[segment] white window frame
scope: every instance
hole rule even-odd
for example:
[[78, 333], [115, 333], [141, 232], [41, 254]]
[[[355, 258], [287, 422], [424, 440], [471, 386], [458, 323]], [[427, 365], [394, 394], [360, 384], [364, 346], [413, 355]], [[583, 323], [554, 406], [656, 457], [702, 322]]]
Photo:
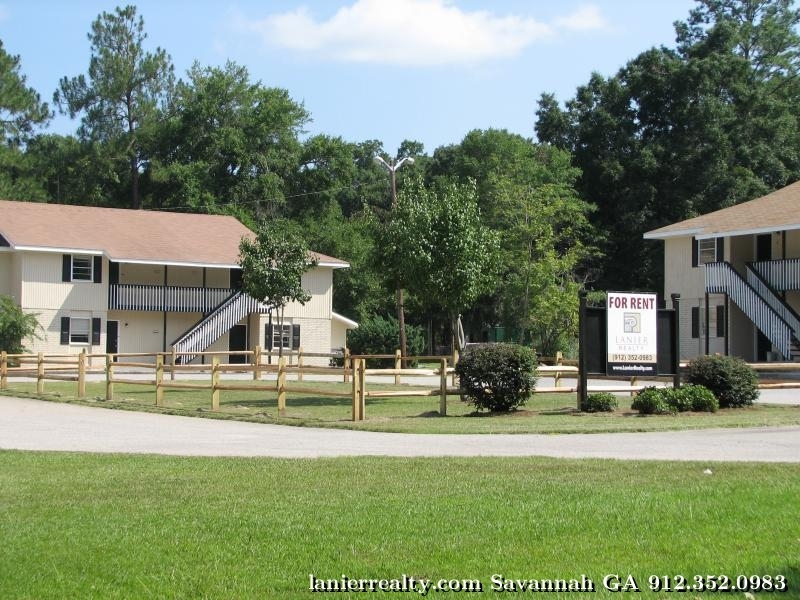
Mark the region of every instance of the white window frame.
[[[92, 322], [91, 317], [70, 317], [70, 331], [69, 338], [70, 344], [79, 345], [90, 345], [92, 332], [91, 330]], [[75, 327], [81, 322], [86, 322], [85, 331], [80, 327]]]
[[[92, 282], [94, 279], [93, 266], [94, 268], [94, 258], [90, 255], [72, 255], [70, 272], [72, 281], [81, 281]], [[88, 264], [80, 264], [76, 265], [76, 261], [84, 262]]]
[[273, 323], [272, 328], [272, 349], [277, 350], [282, 348], [285, 350], [292, 350], [292, 324], [283, 324], [283, 336], [280, 335], [280, 330], [281, 326]]
[[704, 239], [697, 240], [697, 250], [698, 254], [697, 261], [699, 265], [714, 263], [718, 261], [717, 252], [717, 242], [716, 238], [708, 238]]

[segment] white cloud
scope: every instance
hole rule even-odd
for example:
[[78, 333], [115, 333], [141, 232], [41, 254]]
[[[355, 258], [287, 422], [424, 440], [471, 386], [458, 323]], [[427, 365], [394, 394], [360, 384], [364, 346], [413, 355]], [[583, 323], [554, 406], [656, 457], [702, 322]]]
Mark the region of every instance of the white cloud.
[[583, 31], [608, 29], [610, 25], [600, 12], [596, 6], [586, 5], [579, 8], [570, 15], [555, 19], [554, 23], [558, 28], [574, 31]]
[[467, 12], [455, 6], [448, 0], [356, 0], [351, 4], [341, 8], [327, 20], [316, 20], [307, 8], [269, 16], [261, 21], [251, 22], [248, 27], [260, 34], [267, 43], [303, 52], [312, 52], [324, 57], [353, 62], [419, 66], [466, 64], [516, 55], [529, 45], [554, 34], [554, 27], [531, 18], [518, 16], [498, 16], [486, 11]]

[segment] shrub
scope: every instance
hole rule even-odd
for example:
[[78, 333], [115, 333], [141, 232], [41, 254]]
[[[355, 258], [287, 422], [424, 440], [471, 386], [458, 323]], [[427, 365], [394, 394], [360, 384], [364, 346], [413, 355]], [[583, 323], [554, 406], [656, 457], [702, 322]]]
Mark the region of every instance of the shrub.
[[709, 389], [717, 399], [721, 408], [750, 406], [758, 397], [758, 379], [755, 371], [740, 358], [726, 356], [704, 356], [690, 361], [688, 368], [688, 383], [702, 385]]
[[663, 414], [692, 411], [699, 412], [716, 412], [719, 406], [716, 398], [705, 386], [688, 384], [677, 388], [662, 388], [650, 387], [646, 388], [639, 393], [632, 403], [632, 408], [643, 414]]
[[581, 411], [593, 413], [596, 412], [612, 412], [617, 408], [618, 404], [616, 396], [608, 392], [600, 392], [598, 393], [593, 393], [588, 395], [584, 403], [581, 404]]
[[676, 412], [675, 408], [671, 407], [667, 401], [667, 397], [664, 391], [665, 388], [648, 387], [641, 390], [637, 395], [633, 401], [631, 407], [643, 414], [668, 414]]
[[469, 347], [456, 365], [456, 372], [459, 378], [461, 390], [466, 402], [481, 410], [487, 410], [495, 412], [508, 412], [524, 404], [535, 387], [535, 371], [537, 364], [535, 353], [529, 348], [512, 344], [501, 343]]
[[[360, 322], [358, 329], [348, 331], [348, 345], [351, 354], [363, 355], [386, 354], [394, 355], [399, 346], [399, 325], [396, 318], [376, 316]], [[423, 353], [425, 345], [424, 336], [420, 327], [406, 324], [407, 350], [410, 356], [418, 356]], [[378, 368], [393, 368], [395, 359], [371, 359], [367, 361], [367, 367]]]

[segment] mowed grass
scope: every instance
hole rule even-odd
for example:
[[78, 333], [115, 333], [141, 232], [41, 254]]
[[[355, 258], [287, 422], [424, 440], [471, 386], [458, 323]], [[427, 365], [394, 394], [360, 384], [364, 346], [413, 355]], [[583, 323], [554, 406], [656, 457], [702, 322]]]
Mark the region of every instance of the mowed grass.
[[[319, 597], [309, 591], [309, 574], [321, 578], [414, 578], [481, 581], [483, 593], [430, 592], [429, 597], [490, 598], [493, 574], [513, 579], [573, 579], [586, 575], [598, 586], [595, 594], [551, 594], [547, 597], [633, 598], [602, 589], [605, 574], [632, 575], [642, 590], [641, 598], [720, 598], [720, 593], [653, 593], [648, 586], [649, 576], [740, 575], [787, 576], [787, 593], [754, 593], [755, 598], [800, 598], [800, 524], [796, 505], [800, 494], [800, 465], [639, 462], [529, 458], [353, 458], [305, 460], [165, 457], [0, 451], [0, 595], [3, 599], [120, 598], [297, 599]], [[343, 598], [420, 597], [415, 594], [375, 593], [337, 594]], [[721, 596], [744, 598], [741, 592]]]
[[[348, 428], [392, 432], [423, 433], [585, 433], [639, 431], [657, 431], [724, 427], [756, 427], [800, 424], [800, 406], [780, 406], [758, 405], [747, 408], [723, 410], [716, 413], [685, 413], [677, 415], [645, 416], [630, 409], [630, 395], [618, 395], [620, 408], [614, 413], [589, 414], [576, 411], [577, 398], [574, 393], [534, 394], [521, 410], [505, 415], [479, 413], [457, 396], [448, 396], [447, 417], [439, 415], [439, 397], [412, 397], [366, 398], [366, 421], [351, 422], [352, 406], [350, 398], [327, 396], [320, 392], [329, 391], [349, 393], [351, 384], [332, 382], [287, 382], [286, 416], [278, 415], [276, 390], [220, 391], [220, 410], [211, 414], [211, 393], [203, 390], [165, 390], [165, 407], [156, 407], [154, 386], [116, 384], [113, 401], [105, 402], [105, 387], [103, 383], [88, 383], [86, 399], [76, 399], [77, 384], [47, 381], [45, 385], [45, 399], [74, 402], [114, 408], [305, 426]], [[35, 383], [14, 382], [4, 394], [35, 395]], [[421, 389], [410, 385], [397, 386], [370, 383], [368, 390]], [[292, 390], [302, 386], [312, 392], [297, 392]], [[237, 385], [253, 385], [247, 381], [236, 381]]]

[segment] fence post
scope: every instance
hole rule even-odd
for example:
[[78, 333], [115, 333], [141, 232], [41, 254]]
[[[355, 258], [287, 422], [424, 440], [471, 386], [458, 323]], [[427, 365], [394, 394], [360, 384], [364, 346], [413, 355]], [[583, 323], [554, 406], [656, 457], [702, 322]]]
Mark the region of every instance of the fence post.
[[[397, 349], [395, 353], [395, 357], [394, 368], [398, 370], [402, 369], [402, 359], [401, 350]], [[400, 376], [396, 373], [394, 380], [395, 385], [400, 385]]]
[[343, 367], [344, 371], [343, 378], [343, 383], [348, 383], [349, 379], [349, 374], [348, 370], [351, 369], [351, 361], [349, 348], [344, 347], [343, 356]]
[[440, 396], [439, 411], [441, 416], [446, 416], [447, 412], [447, 358], [440, 358]]
[[284, 417], [286, 414], [286, 371], [287, 361], [285, 356], [281, 356], [279, 360], [277, 381], [278, 397], [278, 413], [280, 417]]
[[170, 378], [173, 382], [175, 379], [175, 375], [176, 355], [176, 351], [174, 347], [173, 347], [171, 351], [171, 358], [170, 363], [171, 367], [170, 372]]
[[156, 354], [156, 369], [155, 374], [156, 396], [156, 406], [163, 407], [163, 399], [164, 389], [162, 385], [163, 384], [164, 362], [164, 356], [161, 354]]
[[7, 372], [8, 366], [7, 351], [0, 351], [0, 389], [7, 389]]
[[44, 366], [44, 360], [43, 353], [39, 352], [37, 356], [37, 394], [41, 395], [44, 391], [44, 377], [45, 373]]
[[559, 366], [563, 364], [563, 352], [561, 351], [557, 351], [555, 357], [555, 364]]
[[365, 419], [365, 360], [361, 358], [352, 360], [353, 367], [352, 398], [353, 402], [352, 409], [352, 420], [357, 422]]
[[303, 347], [298, 347], [298, 355], [297, 364], [298, 370], [297, 381], [303, 381], [303, 374], [302, 370], [303, 366]]
[[114, 365], [113, 360], [113, 354], [106, 354], [106, 401], [111, 401], [113, 397], [113, 369]]
[[78, 396], [83, 399], [86, 395], [86, 353], [85, 348], [78, 357]]
[[253, 375], [253, 380], [261, 380], [261, 371], [260, 367], [261, 361], [261, 349], [260, 345], [257, 345], [254, 350], [253, 357], [253, 368], [254, 366]]
[[366, 359], [362, 359], [358, 376], [359, 378], [359, 387], [360, 391], [359, 404], [360, 420], [364, 420], [366, 418], [365, 409], [365, 401], [367, 392], [366, 387]]
[[211, 383], [211, 410], [215, 411], [219, 410], [219, 401], [220, 391], [218, 387], [220, 375], [220, 365], [218, 356], [214, 355], [212, 358]]
[[356, 421], [360, 420], [359, 410], [360, 406], [359, 397], [360, 393], [359, 388], [359, 381], [357, 373], [358, 373], [360, 359], [352, 359], [353, 371], [352, 390], [352, 421]]

